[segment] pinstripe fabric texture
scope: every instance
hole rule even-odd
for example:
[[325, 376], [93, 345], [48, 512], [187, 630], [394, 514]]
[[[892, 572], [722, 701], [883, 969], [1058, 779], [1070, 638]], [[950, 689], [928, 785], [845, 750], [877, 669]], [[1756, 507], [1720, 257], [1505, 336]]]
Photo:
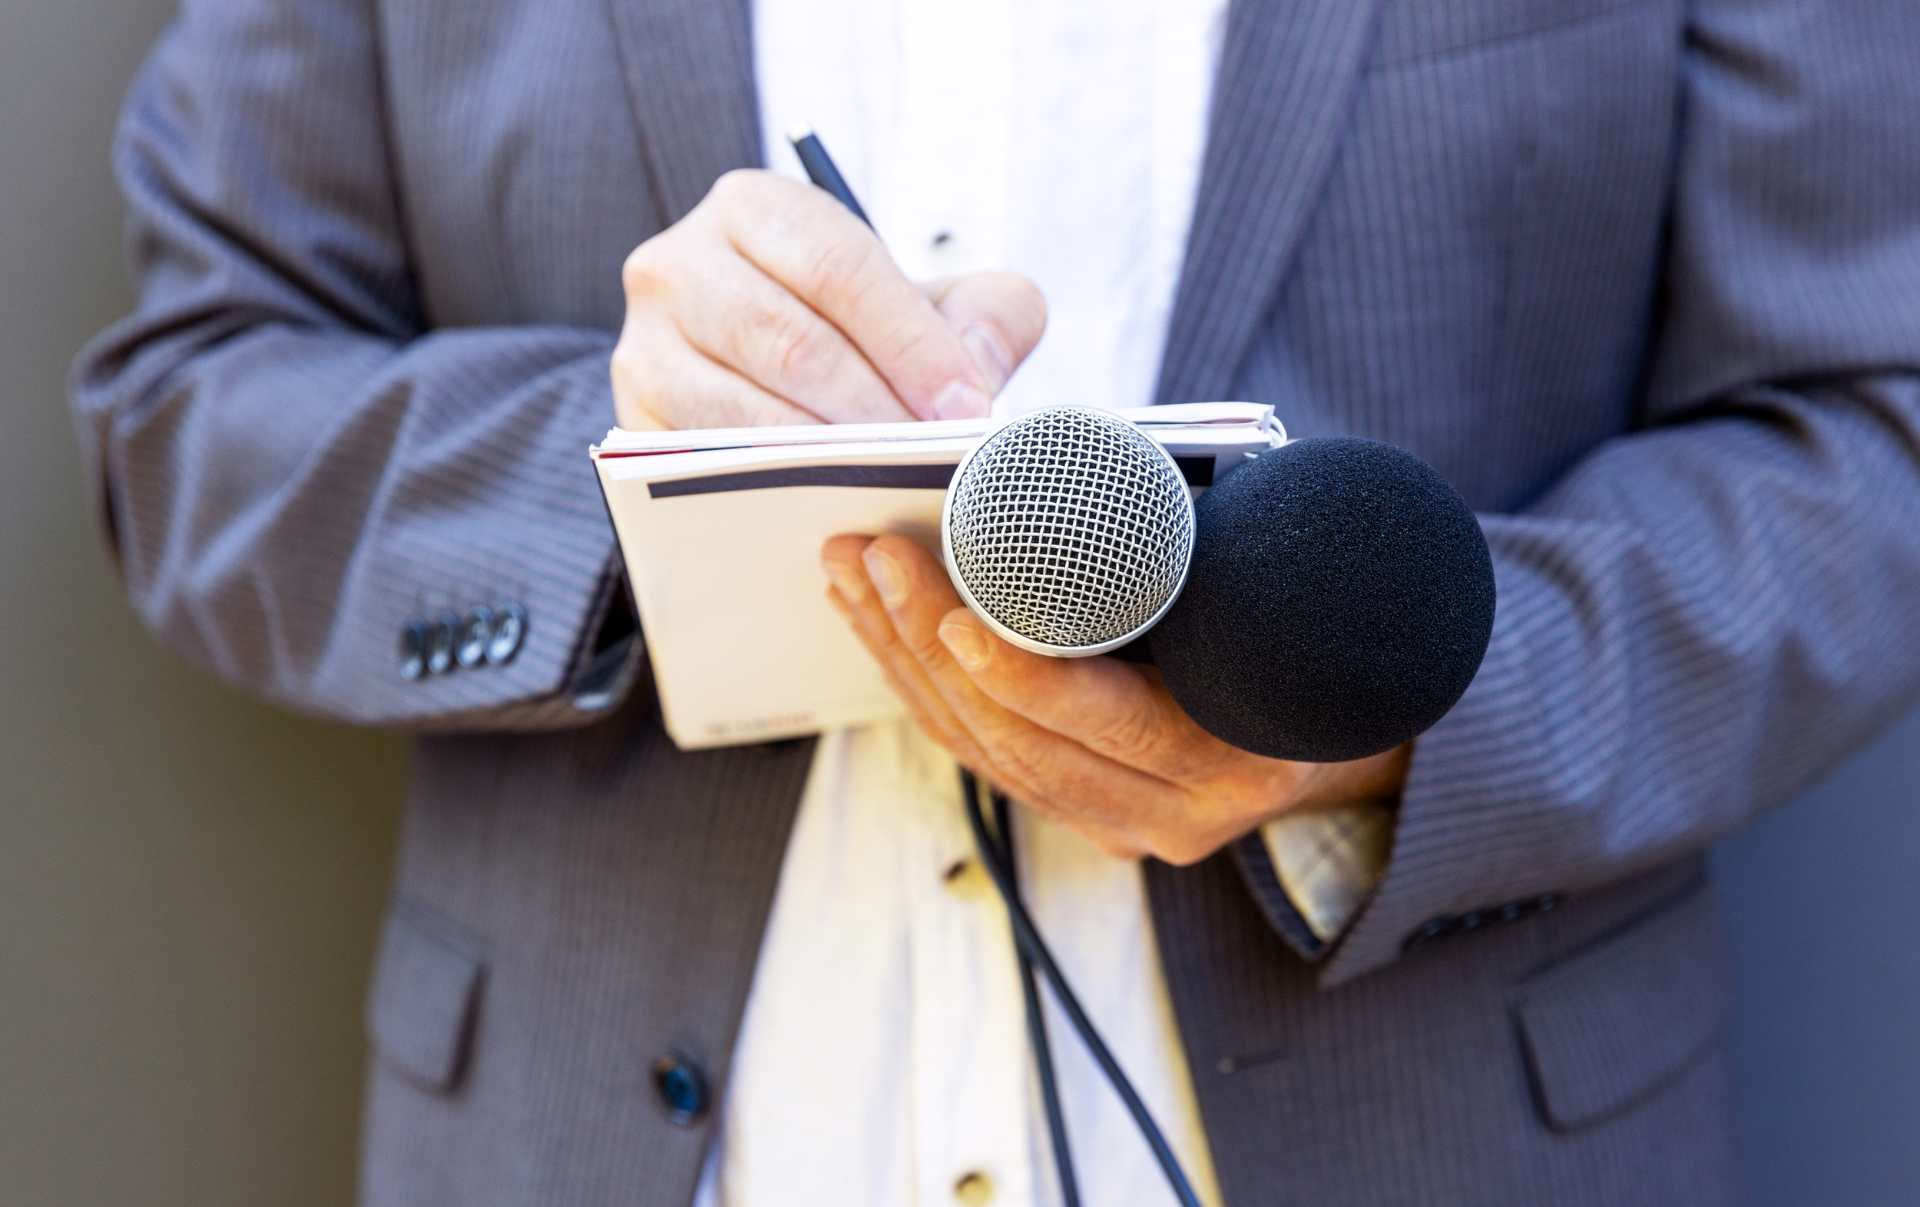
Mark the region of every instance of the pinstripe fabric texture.
[[[1403, 444], [1435, 463], [1483, 514], [1501, 594], [1489, 660], [1458, 708], [1418, 744], [1383, 879], [1337, 943], [1301, 943], [1249, 853], [1147, 872], [1160, 948], [1229, 1203], [1715, 1204], [1737, 1197], [1726, 1105], [1724, 946], [1699, 850], [1760, 808], [1785, 799], [1903, 709], [1920, 679], [1920, 170], [1909, 147], [1920, 33], [1900, 0], [1275, 0], [1234, 6], [1199, 199], [1158, 397], [1271, 401], [1300, 435], [1354, 432]], [[621, 316], [619, 261], [758, 148], [745, 5], [691, 1], [209, 0], [189, 5], [136, 84], [115, 155], [130, 201], [140, 307], [82, 355], [74, 405], [130, 595], [172, 646], [253, 692], [342, 720], [443, 731], [420, 742], [393, 908], [376, 982], [364, 1197], [372, 1204], [684, 1205], [706, 1142], [706, 1119], [676, 1124], [651, 1085], [658, 1058], [694, 1063], [719, 1095], [810, 744], [681, 755], [666, 743], [644, 690], [595, 717], [566, 698], [610, 599], [611, 539], [582, 453], [610, 418], [606, 362]], [[393, 646], [406, 617], [510, 599], [529, 607], [528, 642], [508, 666], [403, 681]]]

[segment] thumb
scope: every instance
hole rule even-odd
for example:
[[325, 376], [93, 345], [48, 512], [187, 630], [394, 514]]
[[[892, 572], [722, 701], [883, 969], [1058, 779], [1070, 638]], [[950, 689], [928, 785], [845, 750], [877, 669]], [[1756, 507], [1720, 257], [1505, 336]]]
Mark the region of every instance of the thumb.
[[1018, 366], [1030, 355], [1040, 340], [1047, 322], [1047, 303], [1037, 287], [1025, 277], [1003, 272], [983, 272], [925, 282], [922, 287], [973, 357], [993, 395], [998, 393]]

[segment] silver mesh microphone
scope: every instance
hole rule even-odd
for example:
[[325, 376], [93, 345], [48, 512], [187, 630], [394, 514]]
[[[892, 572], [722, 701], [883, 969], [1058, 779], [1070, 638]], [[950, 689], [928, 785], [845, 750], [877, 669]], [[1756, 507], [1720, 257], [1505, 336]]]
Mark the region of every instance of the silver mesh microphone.
[[960, 462], [946, 497], [942, 520], [943, 551], [950, 577], [966, 604], [1001, 637], [1027, 650], [1055, 656], [1089, 656], [1109, 651], [1145, 633], [1170, 607], [1186, 581], [1194, 543], [1194, 508], [1187, 482], [1169, 453], [1136, 426], [1108, 412], [1061, 405], [1028, 413], [993, 431]]

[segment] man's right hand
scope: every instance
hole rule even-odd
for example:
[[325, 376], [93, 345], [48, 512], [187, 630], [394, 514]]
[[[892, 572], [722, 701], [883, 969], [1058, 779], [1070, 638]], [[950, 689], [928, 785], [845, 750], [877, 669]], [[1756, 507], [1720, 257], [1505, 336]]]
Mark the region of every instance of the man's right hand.
[[874, 233], [823, 190], [762, 171], [739, 170], [724, 175], [686, 218], [637, 247], [622, 268], [628, 313], [611, 363], [617, 422], [626, 429], [689, 428], [978, 417], [1039, 340], [1046, 323], [1045, 301], [1031, 281], [1009, 273], [981, 273], [918, 285], [904, 276]]

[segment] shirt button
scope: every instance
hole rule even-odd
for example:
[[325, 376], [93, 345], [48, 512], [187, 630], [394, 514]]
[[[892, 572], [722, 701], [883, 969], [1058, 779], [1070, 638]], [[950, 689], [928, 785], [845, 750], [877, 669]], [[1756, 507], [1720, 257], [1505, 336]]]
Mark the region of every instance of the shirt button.
[[501, 666], [511, 661], [522, 645], [529, 619], [527, 611], [520, 603], [509, 603], [499, 609], [486, 651], [486, 661], [495, 666]]
[[948, 891], [957, 897], [970, 899], [980, 896], [987, 886], [987, 875], [976, 859], [963, 858], [955, 860], [946, 867], [941, 874], [943, 882]]
[[991, 1202], [994, 1192], [993, 1183], [987, 1175], [978, 1171], [969, 1171], [956, 1180], [953, 1190], [955, 1199], [966, 1207], [982, 1207]]
[[656, 1092], [668, 1111], [669, 1120], [678, 1127], [690, 1126], [701, 1118], [707, 1109], [708, 1097], [704, 1076], [698, 1064], [679, 1055], [667, 1055], [657, 1060], [652, 1071]]

